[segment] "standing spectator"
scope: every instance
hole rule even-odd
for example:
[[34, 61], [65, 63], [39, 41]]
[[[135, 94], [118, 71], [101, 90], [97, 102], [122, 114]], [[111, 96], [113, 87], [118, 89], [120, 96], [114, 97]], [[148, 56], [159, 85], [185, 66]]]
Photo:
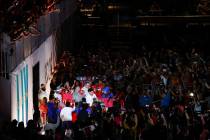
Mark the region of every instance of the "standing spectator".
[[47, 98], [45, 97], [41, 100], [39, 108], [40, 113], [41, 125], [44, 126], [46, 125], [47, 117], [48, 108], [47, 107]]
[[50, 95], [49, 100], [47, 104], [48, 110], [48, 123], [56, 123], [57, 119], [57, 112], [58, 114], [57, 109], [55, 102], [54, 101], [54, 96], [52, 95]]
[[38, 97], [39, 101], [41, 101], [45, 96], [47, 99], [48, 102], [48, 96], [49, 96], [46, 91], [46, 87], [45, 84], [41, 84], [41, 86]]
[[87, 104], [89, 104], [89, 106], [93, 106], [92, 105], [94, 101], [94, 99], [98, 99], [97, 98], [92, 88], [91, 88], [87, 90], [89, 91], [88, 92], [85, 97], [86, 99]]
[[91, 86], [91, 85], [88, 81], [82, 89], [82, 91], [83, 89], [86, 96], [88, 94], [88, 90]]
[[66, 107], [63, 108], [60, 113], [60, 117], [62, 121], [62, 125], [65, 130], [73, 128], [72, 127], [72, 114], [75, 109], [75, 107], [71, 107], [70, 104], [71, 103], [67, 101], [66, 103]]
[[46, 88], [45, 84], [41, 84], [41, 86], [38, 96], [39, 106], [40, 116], [41, 124], [43, 127], [46, 123], [46, 121], [43, 121], [47, 119], [43, 119], [46, 117], [46, 113], [47, 109], [46, 102], [47, 102], [49, 97], [47, 96], [49, 96], [46, 92]]

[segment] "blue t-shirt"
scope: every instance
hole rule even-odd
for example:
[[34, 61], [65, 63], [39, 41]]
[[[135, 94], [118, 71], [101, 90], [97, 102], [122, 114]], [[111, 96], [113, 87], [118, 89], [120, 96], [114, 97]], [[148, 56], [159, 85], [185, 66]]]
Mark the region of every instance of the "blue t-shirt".
[[168, 107], [170, 103], [170, 93], [168, 93], [162, 98], [161, 103], [161, 107]]
[[51, 102], [49, 102], [47, 103], [48, 111], [48, 122], [51, 123], [56, 123], [57, 121], [57, 116], [58, 112], [56, 108], [55, 109], [55, 104]]
[[143, 95], [145, 96], [140, 96], [139, 99], [139, 104], [141, 107], [145, 107], [146, 105], [150, 105], [152, 102], [152, 98], [153, 97], [149, 96]]

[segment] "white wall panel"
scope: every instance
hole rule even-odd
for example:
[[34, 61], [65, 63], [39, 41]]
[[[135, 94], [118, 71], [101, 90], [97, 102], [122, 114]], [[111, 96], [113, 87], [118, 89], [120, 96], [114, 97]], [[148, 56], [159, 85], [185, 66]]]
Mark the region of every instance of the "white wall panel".
[[45, 42], [35, 51], [34, 51], [32, 55], [28, 56], [22, 63], [18, 65], [11, 75], [11, 119], [16, 119], [19, 121], [24, 121], [25, 124], [29, 119], [33, 119], [33, 79], [33, 75], [32, 69], [34, 65], [38, 62], [39, 62], [40, 66], [40, 75], [36, 75], [40, 77], [40, 83], [44, 83], [44, 84], [48, 85], [47, 90], [48, 95], [50, 90], [49, 83], [49, 82], [51, 78], [53, 69], [55, 65], [56, 59], [56, 54], [55, 50], [54, 38], [52, 34], [51, 36], [47, 38]]

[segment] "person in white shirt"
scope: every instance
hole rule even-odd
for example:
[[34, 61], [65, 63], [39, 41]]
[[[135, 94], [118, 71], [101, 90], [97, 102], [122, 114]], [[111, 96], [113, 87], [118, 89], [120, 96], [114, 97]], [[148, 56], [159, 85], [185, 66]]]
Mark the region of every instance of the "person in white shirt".
[[38, 96], [39, 102], [42, 100], [43, 100], [44, 97], [46, 97], [48, 102], [49, 98], [49, 95], [47, 94], [45, 84], [41, 84], [41, 85]]
[[54, 98], [57, 99], [59, 104], [58, 103], [59, 107], [60, 108], [66, 107], [65, 106], [65, 105], [62, 101], [62, 97], [60, 93], [56, 92], [54, 94]]
[[88, 94], [88, 90], [91, 86], [91, 85], [88, 81], [82, 89], [82, 91], [83, 89], [86, 96]]
[[85, 91], [81, 89], [77, 92], [74, 92], [74, 101], [77, 103], [81, 102], [83, 97], [84, 99], [85, 97]]
[[86, 103], [90, 105], [88, 106], [92, 106], [92, 105], [94, 101], [94, 99], [97, 100], [97, 97], [94, 92], [92, 88], [91, 87], [88, 91], [88, 95], [87, 93], [85, 97], [86, 99]]
[[75, 106], [73, 107], [70, 106], [70, 102], [67, 101], [66, 103], [66, 107], [63, 108], [60, 113], [60, 117], [62, 121], [62, 125], [64, 129], [70, 129], [72, 124], [72, 113], [75, 109]]
[[79, 81], [75, 81], [74, 83], [74, 87], [73, 98], [75, 102], [80, 102], [82, 98], [81, 98], [80, 94], [81, 88], [80, 90], [80, 85]]
[[54, 95], [55, 99], [56, 98], [61, 102], [62, 101], [62, 97], [60, 93], [55, 92]]

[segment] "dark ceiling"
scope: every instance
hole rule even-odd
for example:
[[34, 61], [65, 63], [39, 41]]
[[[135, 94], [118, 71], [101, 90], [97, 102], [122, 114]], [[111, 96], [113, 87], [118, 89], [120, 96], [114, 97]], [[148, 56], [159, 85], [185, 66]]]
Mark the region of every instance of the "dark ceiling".
[[[152, 21], [164, 21], [168, 16], [172, 16], [207, 15], [209, 14], [209, 0], [128, 0], [77, 0], [79, 9], [83, 17], [97, 17], [101, 18], [110, 25], [118, 23], [129, 24], [135, 22], [139, 23], [138, 17], [147, 16], [154, 16], [159, 17]], [[17, 40], [23, 36], [34, 35], [39, 34], [39, 32], [34, 25], [36, 24], [40, 16], [47, 14], [56, 10], [56, 6], [61, 0], [0, 0], [0, 32], [4, 32], [10, 36], [12, 40]], [[172, 21], [176, 21], [176, 17], [171, 17]], [[87, 23], [91, 22], [90, 20], [83, 23]], [[94, 22], [98, 22], [95, 20], [91, 20]], [[186, 19], [181, 19], [182, 22]], [[149, 21], [152, 19], [149, 17]], [[166, 17], [164, 20], [164, 16]]]
[[145, 1], [135, 0], [130, 1], [122, 0], [118, 1], [114, 0], [100, 1], [84, 0], [79, 3], [79, 7], [81, 20], [81, 27], [78, 32], [82, 32], [78, 38], [79, 46], [83, 45], [88, 48], [93, 47], [103, 46], [115, 48], [122, 48], [130, 50], [134, 50], [139, 46], [145, 45], [152, 48], [161, 46], [170, 47], [174, 46], [182, 48], [192, 46], [203, 47], [208, 46], [209, 42], [208, 40], [209, 36], [210, 18], [208, 11], [207, 10], [205, 14], [197, 10], [200, 0], [187, 0], [183, 1], [177, 0], [170, 0], [170, 2], [165, 0], [149, 0]]

